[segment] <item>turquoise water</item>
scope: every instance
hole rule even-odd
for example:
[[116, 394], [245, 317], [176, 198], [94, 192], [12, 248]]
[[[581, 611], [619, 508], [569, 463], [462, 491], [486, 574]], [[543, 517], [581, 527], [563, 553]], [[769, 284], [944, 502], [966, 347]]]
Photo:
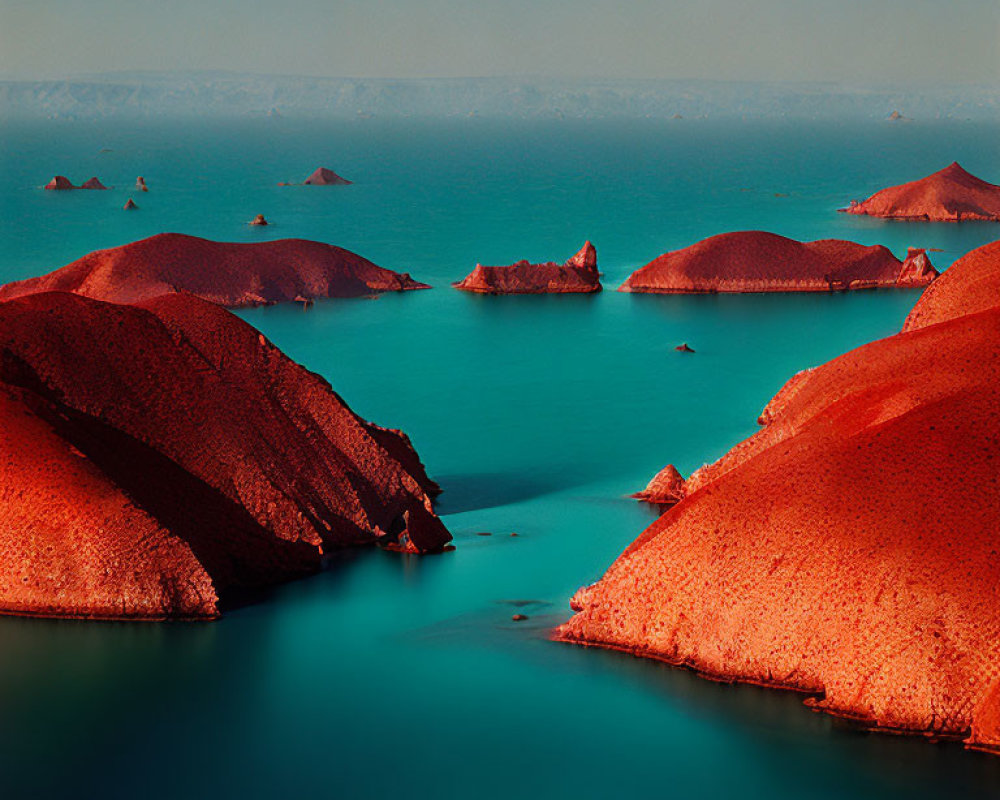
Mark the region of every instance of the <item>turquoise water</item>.
[[[567, 617], [571, 592], [596, 578], [654, 516], [626, 497], [669, 460], [688, 472], [753, 432], [760, 408], [792, 373], [897, 329], [918, 295], [903, 291], [814, 296], [651, 297], [606, 292], [595, 297], [474, 297], [448, 288], [475, 265], [523, 258], [564, 260], [591, 238], [611, 289], [652, 256], [718, 232], [759, 227], [803, 239], [838, 237], [888, 245], [900, 256], [908, 245], [942, 248], [931, 257], [941, 267], [1000, 234], [1000, 226], [889, 223], [835, 214], [835, 208], [882, 186], [928, 173], [956, 159], [985, 178], [1000, 179], [997, 128], [970, 124], [816, 125], [638, 121], [609, 123], [381, 120], [309, 124], [283, 119], [244, 123], [13, 124], [0, 125], [0, 280], [48, 271], [87, 252], [167, 230], [241, 241], [299, 236], [337, 243], [436, 286], [432, 291], [241, 313], [296, 359], [325, 375], [359, 414], [409, 432], [429, 469], [445, 488], [439, 507], [456, 540], [456, 552], [422, 559], [372, 551], [346, 552], [322, 575], [283, 586], [212, 624], [116, 624], [0, 618], [0, 792], [1, 796], [206, 797], [616, 797], [632, 795], [694, 798], [987, 797], [1000, 794], [1000, 760], [947, 745], [869, 734], [804, 709], [795, 695], [718, 685], [660, 664], [548, 642], [547, 630]], [[321, 164], [357, 181], [347, 188], [278, 188], [277, 181], [302, 179]], [[80, 182], [94, 174], [119, 188], [105, 193], [40, 191], [54, 172]], [[133, 214], [119, 211], [139, 173], [151, 187]], [[257, 212], [274, 222], [264, 230], [244, 225]], [[683, 340], [696, 349], [694, 357], [672, 351]]]

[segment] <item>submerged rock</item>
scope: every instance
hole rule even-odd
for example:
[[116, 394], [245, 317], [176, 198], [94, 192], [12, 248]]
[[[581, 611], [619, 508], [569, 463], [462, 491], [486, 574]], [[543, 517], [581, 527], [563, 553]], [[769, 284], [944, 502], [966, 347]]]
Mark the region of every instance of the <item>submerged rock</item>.
[[253, 226], [266, 226], [269, 224], [265, 218], [263, 214], [257, 214], [249, 224]]
[[968, 173], [956, 161], [947, 167], [920, 180], [881, 190], [862, 202], [852, 202], [849, 207], [840, 210], [847, 213], [886, 218], [919, 221], [944, 221], [953, 222], [967, 220], [1000, 221], [1000, 187], [986, 182]]
[[332, 170], [322, 167], [315, 170], [304, 182], [305, 185], [350, 185], [352, 182], [340, 176]]
[[175, 291], [187, 292], [224, 306], [240, 307], [325, 297], [356, 297], [382, 292], [430, 288], [406, 275], [384, 269], [349, 251], [330, 245], [298, 238], [256, 243], [222, 243], [180, 234], [161, 234], [122, 246], [94, 252], [47, 275], [0, 286], [0, 300], [41, 291], [69, 291], [97, 299], [129, 303]]
[[600, 274], [597, 268], [596, 248], [588, 241], [575, 255], [562, 265], [551, 262], [536, 264], [523, 260], [508, 266], [487, 266], [479, 265], [463, 280], [452, 285], [456, 288], [476, 293], [497, 294], [587, 293], [601, 291]]
[[[432, 510], [423, 474], [415, 474], [390, 451], [409, 448], [401, 437], [385, 448], [387, 429], [375, 428], [356, 415], [323, 379], [291, 361], [254, 329], [220, 307], [185, 294], [164, 295], [134, 306], [103, 303], [67, 293], [44, 293], [0, 303], [0, 602], [5, 613], [106, 618], [215, 617], [229, 596], [319, 570], [324, 554], [335, 548], [367, 544], [406, 545], [413, 552], [441, 551], [451, 537]], [[419, 464], [415, 451], [404, 460]]]
[[763, 231], [746, 231], [717, 235], [680, 250], [668, 252], [633, 273], [618, 290], [625, 292], [666, 293], [762, 292], [811, 292], [893, 287], [925, 287], [938, 275], [923, 250], [911, 249], [905, 262], [901, 262], [884, 246], [868, 247], [849, 241], [831, 239], [805, 243]]
[[1000, 283], [1000, 248], [991, 245], [965, 257], [948, 271], [948, 279], [919, 301], [906, 332], [870, 344], [792, 378], [761, 414], [762, 430], [686, 481], [683, 499], [642, 533], [597, 583], [578, 592], [570, 604], [578, 613], [554, 633], [562, 641], [606, 647], [689, 667], [713, 678], [798, 690], [810, 694], [809, 706], [875, 727], [901, 732], [964, 738], [966, 745], [1000, 752], [1000, 490], [1000, 304], [963, 314], [964, 297]]
[[679, 352], [686, 353], [695, 353], [695, 350], [690, 347], [687, 343], [683, 343], [675, 347], [674, 349]]
[[104, 186], [97, 177], [92, 177], [83, 183], [79, 188], [89, 190], [107, 190], [108, 187]]
[[61, 175], [55, 175], [44, 188], [47, 190], [70, 190], [76, 188], [70, 181], [69, 179]]

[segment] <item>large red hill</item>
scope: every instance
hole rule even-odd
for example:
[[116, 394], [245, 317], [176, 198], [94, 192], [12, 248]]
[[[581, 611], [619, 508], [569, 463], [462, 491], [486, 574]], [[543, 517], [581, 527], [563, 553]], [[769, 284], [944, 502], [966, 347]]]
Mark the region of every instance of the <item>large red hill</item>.
[[966, 256], [913, 312], [928, 323], [865, 346], [791, 379], [761, 415], [762, 430], [686, 481], [683, 499], [660, 517], [617, 560], [598, 583], [580, 590], [571, 603], [578, 613], [555, 633], [563, 641], [613, 648], [693, 668], [711, 677], [808, 692], [813, 707], [879, 728], [964, 739], [970, 747], [1000, 750], [1000, 371], [1000, 305], [961, 314], [962, 297], [997, 283], [1000, 250], [993, 245]]
[[905, 261], [901, 262], [884, 246], [866, 246], [843, 240], [823, 240], [805, 243], [764, 231], [743, 231], [717, 235], [682, 249], [665, 253], [632, 274], [618, 290], [625, 292], [657, 293], [772, 292], [809, 292], [890, 287], [916, 287], [928, 285], [938, 275], [923, 250], [911, 249]]
[[956, 161], [947, 167], [919, 180], [881, 190], [863, 202], [855, 202], [843, 210], [848, 213], [903, 220], [924, 221], [950, 221], [977, 220], [1000, 221], [1000, 187], [977, 178], [961, 167]]
[[117, 303], [135, 303], [170, 292], [184, 291], [223, 306], [238, 307], [335, 297], [353, 297], [385, 292], [429, 288], [406, 275], [384, 269], [345, 249], [315, 241], [292, 239], [253, 243], [223, 243], [180, 234], [166, 233], [110, 249], [95, 251], [50, 274], [0, 286], [0, 300], [46, 291], [65, 291]]
[[405, 436], [360, 419], [322, 379], [291, 361], [254, 329], [218, 306], [184, 294], [165, 295], [134, 306], [109, 304], [66, 293], [43, 293], [0, 303], [0, 613], [113, 618], [216, 617], [228, 594], [264, 586], [319, 569], [324, 554], [336, 548], [375, 543], [412, 552], [439, 551], [451, 537], [432, 510], [430, 496], [437, 491]]

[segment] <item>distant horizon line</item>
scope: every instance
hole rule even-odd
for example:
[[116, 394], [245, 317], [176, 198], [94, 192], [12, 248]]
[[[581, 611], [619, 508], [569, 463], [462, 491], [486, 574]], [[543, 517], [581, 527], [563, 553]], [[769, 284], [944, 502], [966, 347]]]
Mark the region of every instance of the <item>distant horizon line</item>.
[[318, 75], [297, 73], [241, 71], [228, 69], [168, 70], [123, 70], [50, 74], [38, 74], [0, 73], [0, 82], [9, 83], [82, 82], [92, 80], [159, 78], [192, 78], [203, 77], [302, 80], [324, 81], [395, 82], [415, 83], [428, 82], [465, 82], [482, 81], [527, 82], [540, 81], [570, 84], [599, 83], [630, 84], [674, 84], [796, 86], [835, 86], [859, 89], [921, 89], [927, 91], [947, 89], [993, 89], [1000, 92], [1000, 87], [993, 81], [974, 82], [962, 81], [928, 83], [924, 81], [903, 81], [869, 82], [850, 79], [807, 80], [748, 78], [654, 77], [630, 77], [595, 75], [587, 76], [570, 76], [540, 73], [448, 76], [442, 75], [411, 76], [333, 75]]

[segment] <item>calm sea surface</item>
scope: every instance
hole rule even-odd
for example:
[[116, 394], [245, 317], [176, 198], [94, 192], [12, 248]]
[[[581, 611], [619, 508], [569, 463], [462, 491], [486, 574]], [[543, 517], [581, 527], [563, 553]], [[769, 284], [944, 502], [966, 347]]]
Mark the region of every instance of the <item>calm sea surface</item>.
[[[663, 297], [605, 293], [586, 297], [479, 297], [448, 287], [480, 263], [565, 259], [591, 238], [609, 289], [659, 253], [719, 232], [760, 228], [803, 239], [837, 237], [887, 245], [900, 256], [908, 245], [941, 248], [931, 258], [940, 267], [1000, 235], [1000, 224], [896, 224], [837, 214], [835, 208], [889, 184], [922, 176], [955, 160], [990, 180], [1000, 179], [998, 128], [968, 123], [823, 125], [690, 121], [571, 122], [393, 121], [307, 122], [271, 119], [236, 123], [0, 123], [0, 281], [46, 272], [89, 252], [169, 230], [237, 242], [299, 236], [335, 243], [434, 285], [432, 291], [241, 313], [295, 359], [323, 375], [365, 418], [407, 430], [444, 492], [439, 507], [458, 545], [455, 553], [415, 559], [372, 550], [346, 553], [324, 574], [277, 588], [266, 598], [207, 624], [118, 624], [0, 618], [0, 797], [418, 797], [937, 798], [1000, 795], [1000, 760], [945, 745], [866, 733], [806, 710], [796, 696], [754, 688], [717, 685], [657, 663], [547, 642], [546, 631], [569, 616], [568, 598], [579, 585], [593, 582], [654, 515], [626, 497], [668, 461], [689, 472], [753, 432], [760, 408], [792, 373], [898, 329], [918, 295], [909, 290], [820, 295]], [[277, 187], [322, 164], [357, 182], [346, 188]], [[46, 193], [40, 187], [56, 172], [78, 182], [97, 174], [113, 191]], [[244, 225], [257, 212], [274, 222], [262, 230]], [[148, 195], [130, 192], [140, 173], [151, 187]], [[141, 210], [120, 211], [130, 195]], [[685, 340], [697, 355], [673, 352]]]

